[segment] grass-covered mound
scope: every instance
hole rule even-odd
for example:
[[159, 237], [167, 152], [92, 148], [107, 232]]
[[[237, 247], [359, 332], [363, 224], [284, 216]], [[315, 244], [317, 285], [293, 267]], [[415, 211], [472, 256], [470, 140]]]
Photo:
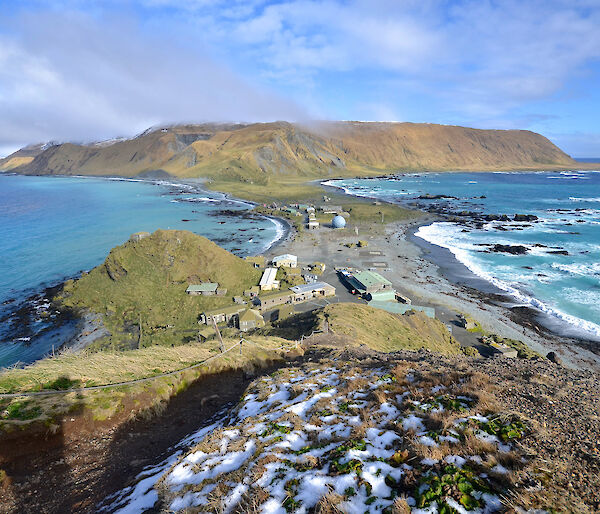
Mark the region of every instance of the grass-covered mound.
[[[198, 316], [204, 310], [230, 304], [232, 295], [241, 295], [244, 290], [258, 283], [260, 272], [249, 263], [233, 255], [207, 239], [187, 231], [158, 230], [151, 235], [138, 241], [129, 241], [111, 251], [105, 262], [77, 280], [68, 282], [60, 299], [65, 306], [98, 314], [111, 334], [104, 345], [116, 348], [127, 348], [157, 344], [179, 344], [196, 338]], [[227, 289], [227, 296], [190, 296], [185, 293], [188, 283], [218, 282], [220, 286]]]
[[327, 321], [330, 331], [337, 334], [348, 336], [349, 344], [354, 345], [363, 344], [376, 351], [390, 352], [404, 349], [411, 350], [426, 349], [444, 354], [459, 354], [461, 345], [451, 335], [445, 326], [439, 321], [428, 317], [420, 312], [410, 311], [403, 315], [397, 315], [361, 304], [347, 303], [329, 304], [319, 315], [322, 321]]
[[[239, 339], [224, 339], [226, 349], [236, 348], [221, 356], [217, 342], [194, 343], [172, 347], [155, 347], [116, 352], [68, 352], [53, 358], [44, 359], [21, 369], [9, 369], [0, 373], [0, 393], [25, 393], [11, 398], [0, 398], [0, 433], [37, 421], [44, 422], [49, 429], [64, 415], [73, 412], [82, 412], [96, 420], [104, 420], [123, 413], [124, 405], [128, 405], [132, 410], [159, 409], [173, 396], [201, 377], [231, 369], [259, 366], [282, 358], [279, 351], [293, 348], [293, 343], [277, 338], [252, 337], [254, 344], [245, 343], [240, 351], [236, 345]], [[135, 381], [146, 378], [153, 379], [104, 389], [89, 389], [97, 386]], [[28, 392], [59, 391], [55, 394], [39, 396], [26, 396]], [[206, 362], [188, 370], [165, 376], [160, 376]], [[59, 392], [71, 389], [77, 389], [71, 392]]]

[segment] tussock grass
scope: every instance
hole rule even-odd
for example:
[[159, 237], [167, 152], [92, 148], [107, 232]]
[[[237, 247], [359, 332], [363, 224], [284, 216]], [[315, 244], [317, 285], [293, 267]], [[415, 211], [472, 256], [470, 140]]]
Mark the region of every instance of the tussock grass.
[[[249, 344], [242, 345], [242, 353], [237, 349], [194, 369], [144, 382], [98, 390], [79, 389], [75, 392], [61, 393], [54, 395], [0, 399], [0, 430], [37, 421], [45, 421], [48, 426], [52, 425], [52, 420], [67, 413], [86, 412], [95, 420], [106, 420], [121, 412], [126, 401], [141, 395], [147, 395], [146, 403], [132, 410], [130, 416], [148, 419], [163, 412], [170, 398], [184, 390], [201, 376], [219, 372], [228, 368], [242, 368], [271, 359], [278, 359], [277, 348], [290, 343], [280, 338], [252, 338], [266, 350]], [[42, 360], [22, 369], [9, 369], [0, 374], [0, 393], [40, 391], [45, 385], [62, 377], [85, 386], [103, 385], [135, 380], [182, 369], [218, 355], [216, 343], [196, 343], [169, 348], [160, 346], [120, 352], [67, 352], [56, 357]], [[233, 346], [239, 340], [224, 340], [226, 348]]]
[[460, 345], [451, 335], [443, 324], [437, 320], [429, 318], [423, 314], [411, 312], [400, 316], [370, 307], [366, 305], [350, 303], [329, 304], [319, 315], [321, 322], [328, 321], [330, 332], [348, 336], [351, 344], [356, 346], [363, 344], [374, 350], [385, 352], [391, 352], [404, 349], [415, 350], [423, 348], [445, 354], [458, 354], [460, 350]]
[[[255, 445], [251, 450], [256, 460], [245, 461], [240, 468], [206, 480], [199, 484], [190, 482], [184, 489], [200, 493], [206, 484], [226, 484], [212, 491], [208, 505], [198, 507], [199, 511], [219, 512], [235, 486], [242, 483], [249, 487], [234, 512], [252, 512], [273, 497], [290, 513], [304, 504], [310, 512], [347, 512], [354, 503], [369, 505], [382, 499], [389, 502], [384, 512], [406, 513], [411, 511], [411, 506], [428, 507], [435, 501], [442, 504], [452, 498], [470, 510], [487, 502], [479, 493], [488, 491], [500, 500], [506, 492], [522, 486], [519, 477], [527, 468], [520, 442], [529, 435], [528, 431], [500, 440], [511, 441], [510, 451], [506, 452], [495, 443], [482, 440], [485, 420], [476, 396], [465, 398], [464, 391], [476, 385], [483, 387], [490, 386], [481, 374], [430, 371], [423, 362], [404, 362], [376, 368], [366, 365], [362, 369], [333, 361], [322, 361], [319, 374], [313, 375], [313, 365], [296, 368], [283, 368], [277, 373], [262, 379], [251, 387], [252, 394], [263, 398], [259, 391], [290, 390], [290, 380], [304, 375], [303, 385], [309, 396], [321, 393], [335, 373], [335, 394], [327, 398], [319, 398], [301, 415], [289, 415], [290, 399], [248, 418], [236, 418], [235, 411], [227, 418], [227, 429], [236, 429], [240, 439], [225, 443], [228, 452], [241, 451], [251, 438]], [[222, 457], [224, 440], [223, 428], [217, 428], [189, 451]], [[308, 500], [302, 485], [309, 479], [326, 480], [344, 475], [345, 490], [330, 483], [315, 497]], [[367, 466], [383, 467], [374, 474], [382, 472], [392, 495], [378, 493], [371, 484], [373, 470]], [[374, 440], [388, 432], [400, 436], [385, 445], [385, 454], [373, 456]], [[512, 420], [512, 415], [488, 413], [490, 420], [498, 420], [503, 427]], [[190, 466], [192, 471], [205, 471], [215, 464], [210, 460]], [[178, 489], [174, 488], [163, 493], [164, 504], [181, 495]], [[254, 428], [258, 422], [270, 425], [274, 428], [256, 436]], [[340, 409], [342, 405], [353, 402], [359, 393], [361, 407]], [[336, 427], [345, 420], [353, 425], [351, 430], [341, 432]], [[287, 449], [298, 436], [302, 438], [302, 448]], [[403, 466], [401, 479], [393, 477], [392, 471]], [[416, 416], [427, 427], [422, 429], [415, 421]], [[393, 377], [407, 378], [408, 373], [411, 378], [404, 382]], [[387, 399], [385, 410], [380, 404]], [[355, 377], [360, 373], [365, 382]], [[361, 422], [353, 418], [358, 414]], [[507, 468], [506, 474], [499, 466]]]

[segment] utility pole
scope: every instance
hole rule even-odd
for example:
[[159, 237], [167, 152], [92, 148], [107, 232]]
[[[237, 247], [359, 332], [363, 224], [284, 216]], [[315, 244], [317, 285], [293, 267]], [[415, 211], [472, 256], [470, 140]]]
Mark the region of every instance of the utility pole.
[[213, 317], [212, 319], [214, 328], [220, 342], [220, 348], [222, 353], [226, 352], [225, 351], [225, 349], [221, 334], [217, 325], [216, 319]]
[[139, 333], [138, 346], [138, 350], [141, 346], [142, 338], [142, 326], [141, 317], [141, 313], [139, 313]]

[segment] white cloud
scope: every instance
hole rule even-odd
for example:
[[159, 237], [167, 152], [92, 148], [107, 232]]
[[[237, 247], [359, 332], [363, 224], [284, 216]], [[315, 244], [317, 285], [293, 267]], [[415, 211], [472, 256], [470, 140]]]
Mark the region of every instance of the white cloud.
[[317, 73], [346, 72], [363, 73], [384, 72], [417, 82], [421, 88], [445, 101], [450, 108], [463, 109], [473, 115], [490, 116], [530, 101], [547, 98], [563, 88], [573, 74], [593, 60], [600, 59], [600, 4], [592, 1], [569, 2], [565, 1], [467, 0], [450, 3], [440, 0], [407, 1], [403, 2], [380, 0], [342, 2], [334, 0], [287, 0], [264, 7], [263, 2], [250, 2], [247, 10], [235, 17], [222, 17], [219, 9], [198, 9], [196, 21], [207, 35], [206, 40], [220, 46], [225, 45], [246, 56], [264, 75], [273, 79], [279, 75], [284, 85], [294, 75], [301, 81]]
[[[138, 0], [97, 2], [62, 0], [66, 6], [52, 15], [39, 13], [26, 22], [22, 19], [3, 21], [7, 30], [0, 40], [0, 144], [28, 132], [40, 139], [53, 132], [60, 138], [120, 133], [155, 122], [177, 120], [294, 118], [303, 115], [295, 103], [272, 94], [273, 89], [307, 107], [313, 117], [373, 118], [401, 113], [426, 121], [489, 126], [516, 126], [520, 123], [535, 123], [527, 111], [549, 115], [538, 104], [556, 100], [557, 95], [569, 95], [572, 82], [579, 82], [578, 95], [590, 94], [584, 80], [574, 81], [600, 62], [600, 5], [597, 0], [376, 0]], [[130, 22], [108, 20], [106, 12], [129, 17]], [[87, 9], [91, 16], [71, 14]]]
[[303, 118], [303, 112], [296, 104], [264, 89], [259, 89], [197, 51], [160, 37], [148, 35], [131, 21], [96, 19], [80, 14], [59, 15], [46, 12], [10, 20], [11, 31], [0, 35], [0, 145], [4, 147], [51, 139], [66, 140], [85, 140], [136, 133], [154, 124], [187, 121], [249, 121]]

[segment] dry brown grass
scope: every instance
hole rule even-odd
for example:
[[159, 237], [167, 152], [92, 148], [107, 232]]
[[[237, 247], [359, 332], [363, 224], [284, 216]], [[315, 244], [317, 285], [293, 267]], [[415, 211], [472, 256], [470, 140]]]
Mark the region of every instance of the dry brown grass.
[[427, 458], [442, 461], [447, 456], [456, 454], [457, 452], [462, 453], [462, 449], [457, 450], [456, 445], [451, 445], [446, 442], [441, 443], [436, 446], [426, 446], [419, 443], [414, 438], [411, 441], [413, 447], [413, 451], [418, 454], [420, 458]]
[[261, 458], [256, 464], [252, 469], [252, 482], [254, 483], [263, 476], [266, 470], [266, 466], [271, 463], [275, 462], [279, 462], [281, 459], [273, 454], [271, 453]]
[[372, 395], [379, 404], [386, 403], [388, 400], [388, 394], [380, 389], [376, 389], [378, 390], [373, 391]]
[[223, 498], [226, 496], [231, 487], [221, 482], [218, 482], [214, 490], [208, 495], [207, 500], [206, 509], [208, 512], [219, 513], [219, 514], [223, 512]]
[[445, 410], [441, 412], [428, 413], [427, 417], [423, 420], [425, 425], [428, 430], [445, 430], [452, 428], [455, 420], [459, 417], [459, 414], [448, 410]]
[[359, 425], [352, 426], [351, 435], [351, 439], [363, 439], [366, 435], [367, 430], [376, 426], [375, 422], [369, 417], [364, 418], [360, 418], [364, 421]]
[[398, 497], [400, 498], [396, 498], [392, 507], [392, 514], [410, 514], [412, 510], [408, 503], [406, 498]]
[[492, 443], [484, 441], [476, 437], [471, 430], [467, 430], [464, 432], [465, 440], [462, 446], [462, 451], [469, 455], [480, 455], [480, 456], [491, 453], [496, 453], [497, 451], [496, 445]]
[[344, 511], [340, 509], [339, 505], [345, 500], [341, 495], [331, 492], [321, 498], [317, 505], [315, 509], [315, 514], [344, 514]]

